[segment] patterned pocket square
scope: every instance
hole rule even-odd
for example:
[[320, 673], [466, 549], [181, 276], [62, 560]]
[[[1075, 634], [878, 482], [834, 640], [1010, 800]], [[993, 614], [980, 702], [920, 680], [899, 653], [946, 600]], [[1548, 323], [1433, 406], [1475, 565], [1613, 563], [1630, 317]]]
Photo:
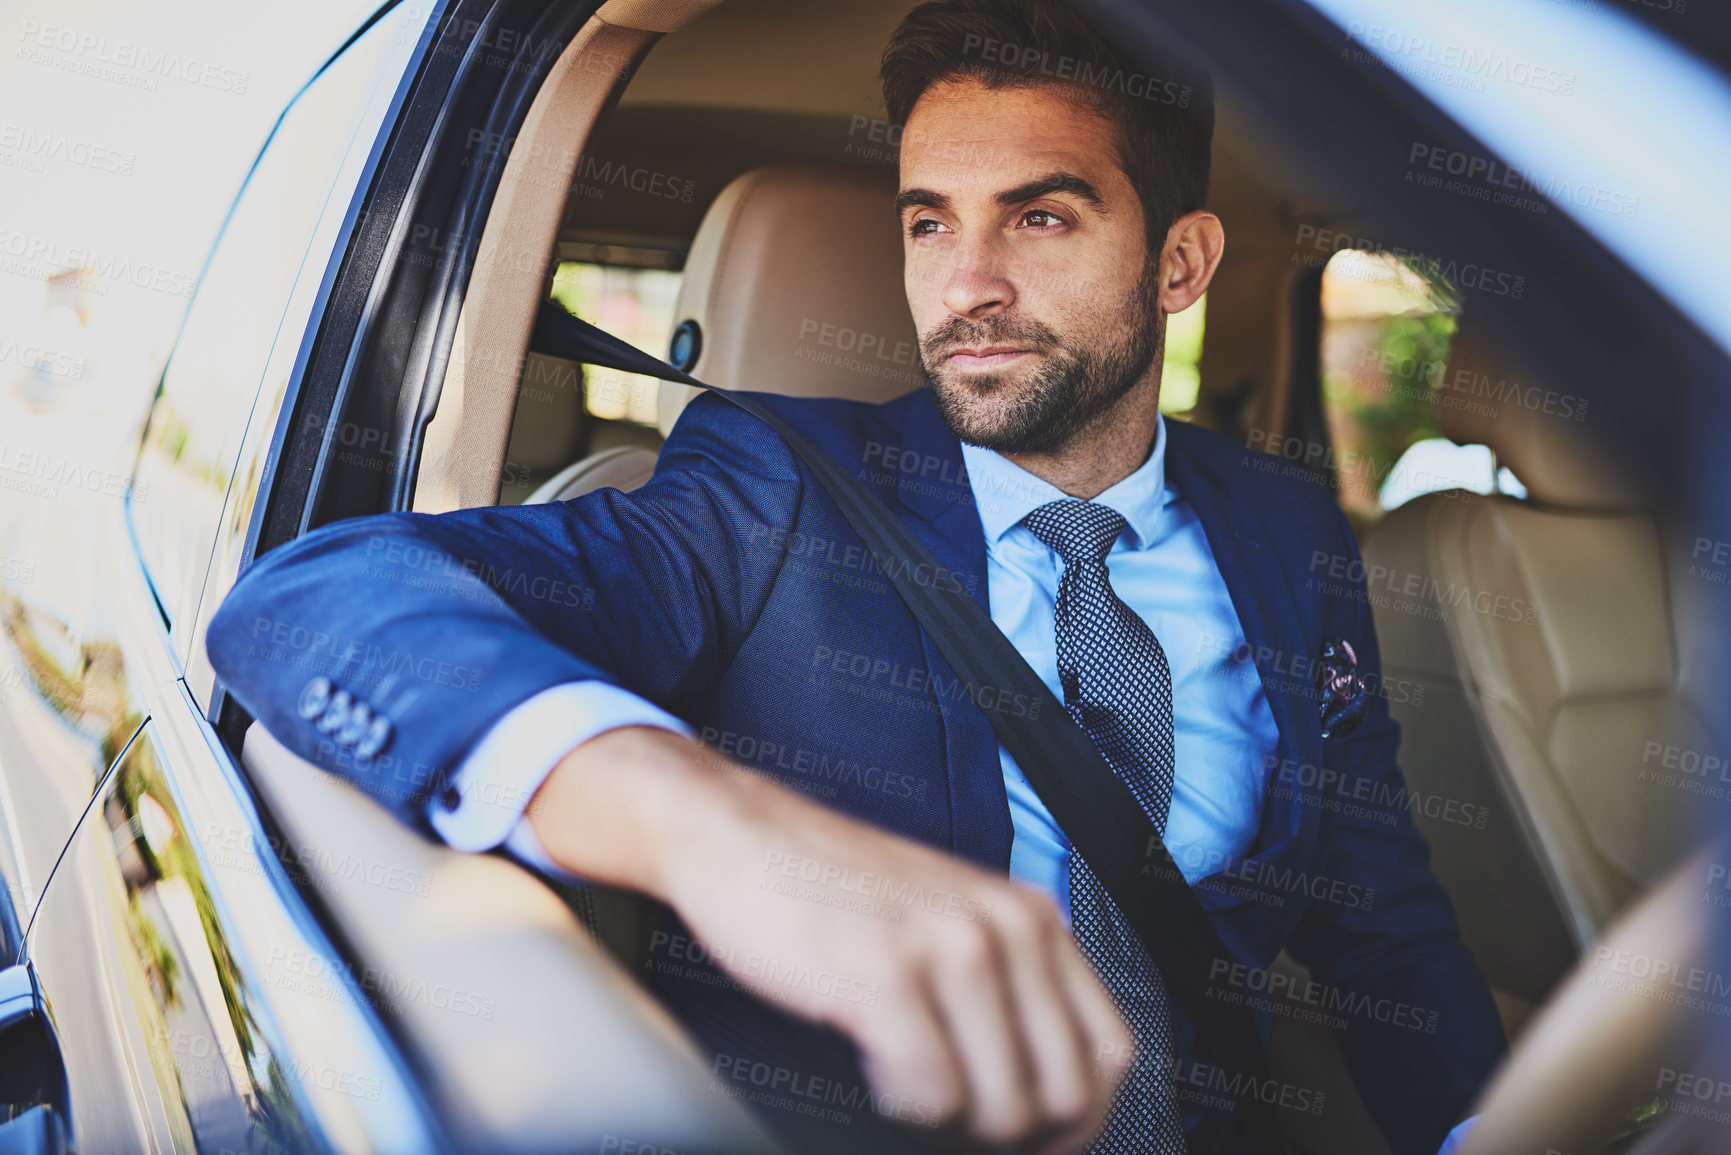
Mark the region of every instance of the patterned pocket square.
[[1368, 714], [1369, 707], [1365, 677], [1358, 672], [1358, 658], [1351, 644], [1343, 638], [1325, 640], [1317, 670], [1317, 685], [1322, 737], [1326, 740], [1343, 737], [1357, 728]]

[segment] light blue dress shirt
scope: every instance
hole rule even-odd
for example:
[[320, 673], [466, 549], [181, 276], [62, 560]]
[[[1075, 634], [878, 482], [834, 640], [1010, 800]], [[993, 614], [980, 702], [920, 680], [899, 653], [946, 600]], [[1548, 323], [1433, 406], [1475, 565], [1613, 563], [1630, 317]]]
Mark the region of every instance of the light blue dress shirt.
[[[1244, 660], [1244, 635], [1205, 535], [1191, 507], [1167, 482], [1164, 466], [1166, 430], [1162, 419], [1151, 455], [1141, 467], [1094, 499], [1124, 515], [1128, 526], [1106, 558], [1114, 592], [1146, 620], [1166, 652], [1173, 683], [1176, 771], [1165, 841], [1185, 877], [1193, 883], [1246, 852], [1260, 824], [1268, 761], [1276, 750], [1277, 730], [1254, 664]], [[428, 810], [434, 830], [457, 850], [485, 850], [499, 845], [544, 868], [553, 868], [522, 813], [537, 788], [564, 754], [604, 730], [635, 724], [657, 725], [690, 735], [689, 726], [644, 700], [603, 682], [575, 682], [549, 688], [507, 713], [467, 755], [455, 778], [461, 800], [456, 811]], [[1062, 564], [1020, 522], [1034, 508], [1067, 495], [993, 451], [965, 445], [961, 448], [986, 540], [989, 602], [992, 618], [1061, 700], [1055, 649], [1055, 598]], [[1010, 874], [1047, 892], [1068, 919], [1068, 841], [1013, 759], [999, 747], [1013, 825]]]
[[[1268, 765], [1277, 747], [1277, 728], [1254, 664], [1244, 661], [1244, 634], [1195, 510], [1168, 483], [1164, 467], [1166, 428], [1162, 418], [1150, 457], [1135, 471], [1091, 500], [1121, 513], [1128, 525], [1105, 558], [1113, 591], [1149, 625], [1166, 654], [1173, 684], [1175, 780], [1164, 840], [1186, 879], [1193, 883], [1246, 852], [1259, 829]], [[1058, 698], [1064, 698], [1056, 662], [1055, 603], [1062, 562], [1020, 522], [1034, 509], [1068, 495], [995, 452], [963, 444], [963, 457], [985, 535], [990, 615]], [[1009, 873], [1050, 893], [1068, 918], [1069, 842], [1010, 755], [999, 748], [1014, 830]]]

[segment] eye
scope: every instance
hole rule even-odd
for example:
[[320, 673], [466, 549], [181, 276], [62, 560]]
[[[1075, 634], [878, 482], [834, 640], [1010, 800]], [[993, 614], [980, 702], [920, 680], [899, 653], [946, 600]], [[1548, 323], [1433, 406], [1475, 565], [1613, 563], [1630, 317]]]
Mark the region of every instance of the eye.
[[921, 217], [913, 220], [908, 227], [908, 232], [911, 237], [920, 237], [933, 235], [943, 229], [942, 224], [934, 219], [927, 217]]
[[1024, 226], [1040, 229], [1050, 228], [1063, 225], [1065, 221], [1055, 213], [1049, 210], [1041, 209], [1032, 209], [1022, 213], [1021, 222]]

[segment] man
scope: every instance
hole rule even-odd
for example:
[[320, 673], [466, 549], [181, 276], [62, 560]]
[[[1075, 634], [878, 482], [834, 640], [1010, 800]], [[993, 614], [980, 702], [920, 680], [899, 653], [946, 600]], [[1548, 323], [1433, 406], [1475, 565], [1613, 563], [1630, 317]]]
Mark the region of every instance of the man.
[[[907, 1148], [948, 1137], [1029, 1150], [1149, 1151], [1246, 1150], [1243, 1094], [1303, 1111], [1324, 1107], [1316, 1087], [1252, 1087], [1197, 1060], [1193, 1026], [1169, 1005], [1158, 973], [1014, 761], [998, 746], [985, 711], [1028, 706], [954, 690], [958, 681], [892, 591], [815, 580], [773, 543], [795, 534], [857, 546], [859, 540], [789, 448], [758, 420], [707, 394], [690, 404], [646, 486], [555, 505], [357, 519], [328, 526], [268, 555], [241, 579], [209, 628], [210, 658], [236, 698], [291, 749], [354, 780], [461, 849], [506, 848], [549, 869], [636, 890], [668, 903], [720, 976], [650, 978], [725, 1074], [760, 1064], [873, 1109], [789, 1112], [779, 1119], [799, 1150], [849, 1150], [890, 1118]], [[1233, 955], [1217, 961], [1217, 997], [1255, 1001], [1281, 948], [1301, 959], [1347, 1022], [1340, 1039], [1362, 1092], [1398, 1152], [1434, 1152], [1502, 1050], [1498, 1018], [1406, 812], [1367, 604], [1305, 584], [1316, 557], [1357, 559], [1346, 523], [1326, 490], [1261, 471], [1253, 455], [1157, 412], [1165, 318], [1201, 298], [1224, 252], [1222, 223], [1204, 209], [1212, 112], [1206, 88], [1147, 75], [1061, 8], [1032, 0], [940, 0], [912, 11], [884, 53], [885, 100], [902, 133], [900, 207], [908, 295], [930, 388], [883, 406], [759, 397], [844, 463], [886, 446], [939, 461], [958, 492], [935, 496], [880, 479], [878, 493], [980, 600], [1136, 794]], [[257, 658], [258, 625], [286, 619], [350, 642], [322, 673]], [[1313, 684], [1320, 654], [1355, 654], [1359, 688], [1371, 686], [1361, 726], [1323, 728]], [[379, 677], [367, 654], [432, 648], [461, 678]], [[825, 806], [798, 793], [801, 758], [859, 769]], [[406, 581], [386, 563], [410, 555], [458, 559], [435, 583]], [[556, 576], [582, 599], [482, 579], [490, 572]], [[403, 766], [445, 767], [428, 783]]]

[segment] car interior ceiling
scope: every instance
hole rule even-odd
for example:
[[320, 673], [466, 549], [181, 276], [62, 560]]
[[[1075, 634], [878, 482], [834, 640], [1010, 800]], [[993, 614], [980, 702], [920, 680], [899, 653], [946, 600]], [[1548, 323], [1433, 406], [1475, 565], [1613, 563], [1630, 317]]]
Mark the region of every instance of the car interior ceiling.
[[[1640, 500], [1566, 464], [1578, 450], [1520, 421], [1494, 430], [1457, 421], [1444, 432], [1458, 441], [1491, 445], [1533, 492], [1469, 503], [1429, 494], [1363, 534], [1368, 558], [1448, 583], [1515, 589], [1556, 613], [1525, 634], [1473, 613], [1440, 619], [1378, 613], [1388, 675], [1407, 674], [1434, 688], [1433, 706], [1400, 718], [1407, 735], [1402, 758], [1415, 788], [1476, 798], [1511, 823], [1503, 838], [1459, 840], [1447, 825], [1421, 825], [1513, 1031], [1610, 915], [1669, 870], [1686, 844], [1660, 845], [1674, 817], [1608, 788], [1610, 759], [1625, 757], [1636, 735], [1686, 730], [1703, 711], [1691, 699], [1686, 656], [1675, 641], [1664, 533]], [[553, 262], [691, 273], [701, 232], [719, 194], [744, 175], [791, 164], [852, 171], [859, 187], [894, 181], [896, 146], [876, 89], [877, 54], [909, 0], [730, 0], [663, 39], [632, 72], [616, 106], [578, 141], [534, 141], [543, 152], [569, 146], [582, 154], [558, 224]], [[1243, 442], [1256, 429], [1328, 442], [1316, 382], [1319, 270], [1299, 260], [1294, 238], [1304, 226], [1372, 237], [1389, 235], [1257, 126], [1222, 86], [1209, 203], [1227, 225], [1227, 255], [1208, 297], [1199, 394], [1187, 418]], [[663, 389], [661, 422], [597, 416], [585, 409], [585, 369], [532, 353], [524, 359], [496, 500], [564, 500], [601, 485], [629, 489], [645, 480], [684, 388]], [[1560, 560], [1582, 549], [1632, 558], [1626, 569], [1589, 586], [1558, 576]], [[804, 170], [775, 169], [789, 206], [829, 204]], [[1482, 344], [1470, 354], [1497, 359], [1519, 354]], [[1612, 670], [1592, 655], [1639, 655]], [[684, 285], [679, 309], [697, 308]]]

